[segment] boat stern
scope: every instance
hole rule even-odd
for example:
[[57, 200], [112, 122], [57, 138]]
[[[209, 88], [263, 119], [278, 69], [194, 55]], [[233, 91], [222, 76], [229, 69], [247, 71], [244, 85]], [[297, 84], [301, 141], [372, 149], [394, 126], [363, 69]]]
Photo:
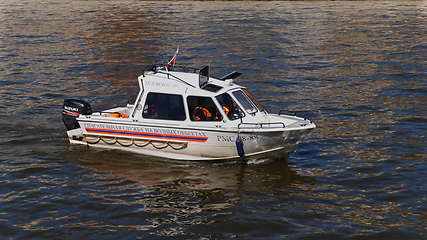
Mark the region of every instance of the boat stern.
[[87, 144], [84, 140], [83, 130], [80, 128], [75, 128], [77, 129], [68, 130], [67, 133], [68, 138], [70, 143], [73, 144], [80, 144], [87, 145]]

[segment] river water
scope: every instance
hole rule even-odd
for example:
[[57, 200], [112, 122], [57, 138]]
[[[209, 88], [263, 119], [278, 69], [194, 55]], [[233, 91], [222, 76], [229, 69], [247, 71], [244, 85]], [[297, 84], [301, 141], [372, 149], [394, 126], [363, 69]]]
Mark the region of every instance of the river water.
[[[426, 1], [357, 2], [177, 2], [101, 1], [0, 1], [0, 159], [0, 239], [391, 239], [427, 239], [427, 5]], [[287, 159], [259, 164], [184, 163], [156, 159], [118, 151], [104, 151], [69, 145], [61, 119], [61, 106], [64, 98], [86, 99], [96, 109], [122, 105], [132, 101], [138, 91], [136, 78], [147, 65], [168, 60], [178, 44], [182, 48], [177, 63], [197, 67], [209, 64], [217, 76], [235, 70], [245, 73], [237, 81], [251, 90], [271, 112], [285, 109], [314, 120], [318, 126]]]

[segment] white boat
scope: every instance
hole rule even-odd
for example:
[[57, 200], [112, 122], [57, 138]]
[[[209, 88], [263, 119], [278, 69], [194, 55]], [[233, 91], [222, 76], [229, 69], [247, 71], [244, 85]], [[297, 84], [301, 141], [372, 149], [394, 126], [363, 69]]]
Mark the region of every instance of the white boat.
[[118, 149], [158, 157], [179, 160], [234, 160], [239, 159], [254, 160], [280, 157], [284, 157], [295, 149], [297, 145], [309, 131], [315, 128], [315, 124], [304, 118], [289, 115], [268, 113], [244, 87], [235, 83], [234, 79], [242, 74], [233, 72], [221, 78], [209, 77], [209, 66], [199, 69], [187, 68], [178, 71], [178, 67], [174, 66], [176, 59], [176, 55], [169, 63], [163, 66], [155, 66], [138, 77], [139, 91], [134, 103], [98, 112], [92, 112], [90, 104], [82, 100], [70, 99], [64, 100], [63, 117], [70, 143], [113, 149]]

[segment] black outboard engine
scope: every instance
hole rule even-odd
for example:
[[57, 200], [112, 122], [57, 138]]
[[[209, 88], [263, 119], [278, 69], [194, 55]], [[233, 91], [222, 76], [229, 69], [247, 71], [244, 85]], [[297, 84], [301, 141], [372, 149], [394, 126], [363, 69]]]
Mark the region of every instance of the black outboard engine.
[[63, 116], [63, 121], [68, 131], [69, 130], [80, 128], [80, 127], [76, 118], [80, 116], [81, 115], [88, 115], [92, 114], [92, 110], [90, 104], [84, 101], [75, 99], [66, 99], [64, 100], [62, 116]]

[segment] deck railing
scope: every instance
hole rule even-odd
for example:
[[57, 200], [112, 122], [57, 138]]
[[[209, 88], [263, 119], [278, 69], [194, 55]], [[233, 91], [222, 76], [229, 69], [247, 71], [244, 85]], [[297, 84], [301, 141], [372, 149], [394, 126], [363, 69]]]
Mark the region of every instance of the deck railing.
[[284, 123], [282, 122], [275, 122], [271, 123], [239, 123], [238, 125], [238, 129], [249, 129], [260, 128], [264, 129], [277, 128], [284, 128], [286, 127]]

